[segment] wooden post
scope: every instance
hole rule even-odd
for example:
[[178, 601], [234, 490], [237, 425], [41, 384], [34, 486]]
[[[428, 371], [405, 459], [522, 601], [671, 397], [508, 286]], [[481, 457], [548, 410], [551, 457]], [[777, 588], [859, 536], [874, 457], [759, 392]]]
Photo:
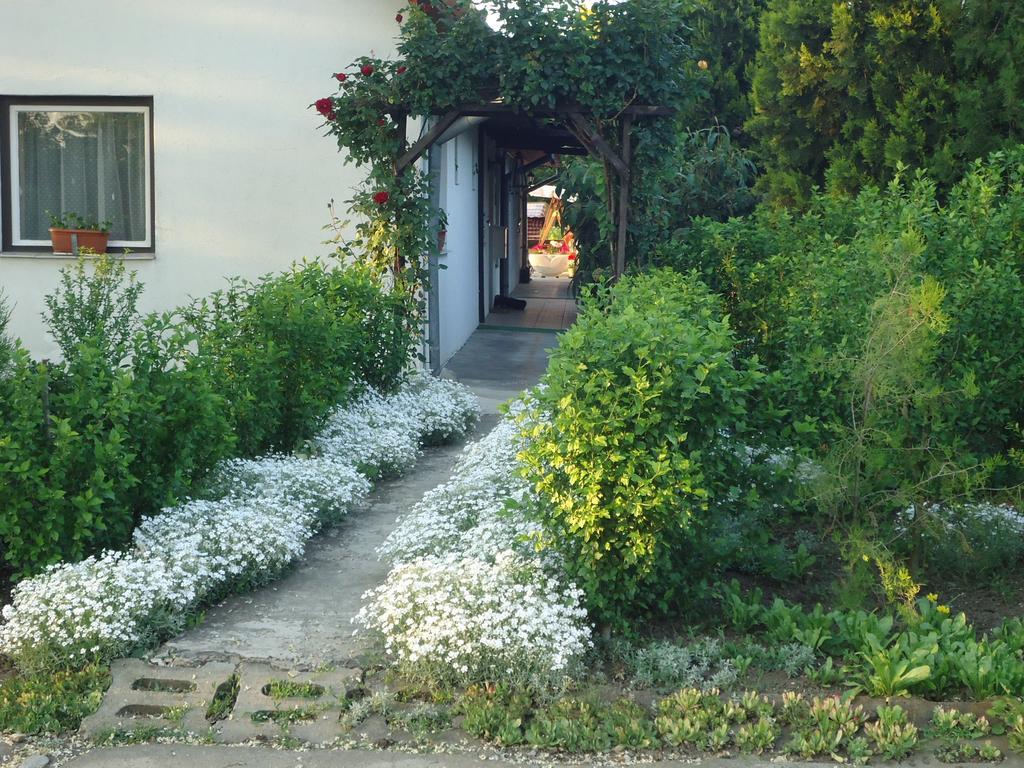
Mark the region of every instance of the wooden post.
[[622, 157], [627, 169], [625, 173], [620, 172], [619, 201], [618, 205], [617, 242], [614, 276], [617, 281], [624, 274], [627, 243], [628, 220], [630, 193], [630, 180], [632, 164], [631, 141], [632, 115], [623, 115], [622, 134]]
[[[407, 113], [403, 112], [396, 116], [397, 127], [396, 130], [396, 136], [398, 140], [398, 155], [396, 155], [393, 165], [393, 169], [396, 179], [402, 175], [404, 169], [401, 166], [401, 157], [406, 151], [408, 117]], [[403, 257], [396, 245], [394, 263], [395, 279], [397, 280], [404, 266], [404, 262]]]

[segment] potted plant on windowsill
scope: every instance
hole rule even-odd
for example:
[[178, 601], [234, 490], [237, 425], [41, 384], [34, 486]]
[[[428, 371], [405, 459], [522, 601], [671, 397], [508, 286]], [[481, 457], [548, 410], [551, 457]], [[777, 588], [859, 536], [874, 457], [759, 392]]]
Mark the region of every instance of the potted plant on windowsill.
[[95, 222], [72, 212], [68, 212], [57, 215], [47, 212], [51, 223], [50, 231], [53, 254], [73, 253], [83, 249], [88, 249], [96, 253], [106, 253], [111, 225], [111, 221]]

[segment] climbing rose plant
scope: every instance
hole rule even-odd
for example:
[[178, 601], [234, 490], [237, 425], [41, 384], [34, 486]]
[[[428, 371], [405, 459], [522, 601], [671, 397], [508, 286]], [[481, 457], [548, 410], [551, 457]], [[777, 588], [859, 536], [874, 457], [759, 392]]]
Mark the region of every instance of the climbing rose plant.
[[[311, 104], [323, 120], [322, 126], [344, 152], [345, 162], [369, 169], [349, 205], [358, 222], [356, 239], [347, 246], [375, 266], [381, 275], [390, 274], [415, 289], [426, 281], [424, 257], [438, 247], [431, 223], [437, 213], [427, 201], [428, 179], [417, 167], [396, 174], [396, 160], [408, 147], [403, 127], [407, 118], [425, 118], [465, 104], [498, 101], [530, 111], [572, 102], [589, 114], [606, 141], [615, 146], [621, 110], [633, 104], [684, 108], [698, 96], [703, 78], [684, 35], [682, 0], [633, 0], [619, 5], [601, 0], [588, 9], [581, 0], [555, 0], [543, 3], [494, 0], [486, 4], [497, 24], [489, 27], [486, 14], [469, 0], [411, 1], [395, 15], [400, 28], [395, 61], [365, 55], [331, 76], [335, 91]], [[663, 131], [646, 129], [655, 138], [673, 127], [672, 118], [656, 118]], [[638, 148], [637, 158], [659, 158]], [[656, 193], [644, 197], [657, 204]]]

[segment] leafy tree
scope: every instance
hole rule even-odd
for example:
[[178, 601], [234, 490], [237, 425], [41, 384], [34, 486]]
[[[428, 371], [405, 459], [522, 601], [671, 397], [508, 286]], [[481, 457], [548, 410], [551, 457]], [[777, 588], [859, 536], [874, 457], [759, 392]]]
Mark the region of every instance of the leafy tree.
[[1024, 90], [1019, 74], [1021, 10], [994, 2], [962, 3], [957, 0], [865, 0], [838, 4], [827, 0], [772, 0], [761, 21], [759, 50], [753, 71], [752, 98], [756, 112], [747, 125], [758, 141], [759, 155], [766, 171], [759, 186], [777, 204], [803, 203], [813, 186], [827, 182], [838, 191], [856, 191], [869, 183], [884, 184], [893, 178], [899, 165], [926, 170], [944, 191], [965, 171], [966, 163], [1009, 141], [1022, 138], [1020, 105]]
[[760, 18], [767, 5], [767, 0], [694, 0], [691, 6], [684, 14], [683, 20], [691, 30], [691, 43], [699, 59], [699, 67], [707, 73], [707, 96], [695, 106], [694, 113], [685, 120], [688, 129], [702, 128], [714, 122], [726, 127], [731, 135], [743, 146], [748, 142], [742, 127], [753, 113], [751, 98], [751, 65], [758, 50]]

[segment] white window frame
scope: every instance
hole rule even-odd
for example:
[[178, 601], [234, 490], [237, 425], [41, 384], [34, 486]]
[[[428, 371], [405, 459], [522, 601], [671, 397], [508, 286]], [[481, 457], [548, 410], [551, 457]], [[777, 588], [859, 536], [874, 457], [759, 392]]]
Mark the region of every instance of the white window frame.
[[13, 247], [51, 246], [51, 240], [31, 240], [21, 238], [20, 225], [20, 191], [17, 187], [20, 176], [18, 142], [18, 115], [23, 112], [95, 112], [118, 113], [142, 113], [144, 120], [144, 183], [146, 239], [132, 241], [110, 240], [107, 246], [118, 248], [152, 248], [153, 244], [152, 155], [151, 109], [148, 105], [56, 104], [10, 103], [8, 121], [10, 140], [10, 169], [8, 190], [11, 215], [11, 243]]

